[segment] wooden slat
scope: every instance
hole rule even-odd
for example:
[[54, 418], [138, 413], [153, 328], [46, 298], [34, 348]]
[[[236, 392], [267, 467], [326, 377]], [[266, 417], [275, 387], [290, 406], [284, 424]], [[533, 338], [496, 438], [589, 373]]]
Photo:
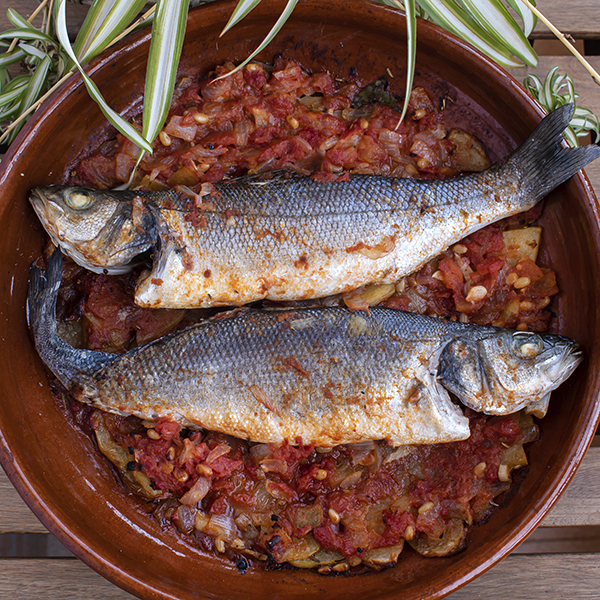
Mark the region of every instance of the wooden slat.
[[[572, 0], [566, 4], [564, 0], [538, 0], [537, 5], [541, 10], [559, 30], [570, 34], [575, 38], [600, 38], [600, 13], [597, 0]], [[38, 0], [3, 0], [0, 4], [0, 31], [7, 29], [11, 26], [6, 16], [6, 7], [13, 7], [22, 15], [27, 17], [34, 11], [38, 4]], [[68, 3], [67, 8], [68, 29], [72, 34], [78, 30], [86, 15], [88, 7], [76, 4]], [[532, 37], [550, 38], [554, 37], [547, 27], [540, 22], [532, 33]]]
[[46, 529], [21, 498], [3, 470], [0, 469], [0, 506], [3, 508], [0, 511], [0, 533], [47, 533]]
[[[555, 600], [560, 599], [597, 600], [599, 596], [598, 583], [600, 579], [600, 554], [558, 554], [554, 555], [532, 555], [510, 556], [464, 588], [448, 596], [449, 600], [473, 600], [477, 598], [488, 600], [529, 600], [536, 599]], [[97, 600], [131, 600], [135, 597], [111, 584], [80, 561], [68, 559], [0, 560], [0, 597], [15, 600], [30, 600], [37, 597], [46, 600], [82, 600], [86, 598]]]
[[542, 525], [549, 526], [596, 525], [600, 525], [600, 448], [590, 448], [583, 462], [570, 485], [544, 520]]
[[448, 596], [448, 600], [473, 600], [477, 599], [494, 600], [530, 600], [534, 599], [555, 600], [597, 600], [600, 596], [600, 554], [555, 554], [553, 555], [530, 555], [510, 556], [464, 588]]
[[600, 552], [600, 526], [547, 527], [542, 524], [523, 542], [514, 550], [513, 554], [585, 553]]
[[[600, 38], [600, 13], [598, 0], [537, 0], [536, 4], [539, 9], [557, 28], [565, 33], [569, 33], [575, 38]], [[539, 22], [534, 31], [534, 36], [545, 37], [554, 37], [545, 25]]]
[[101, 600], [134, 600], [134, 596], [122, 590], [101, 576], [79, 560], [69, 559], [11, 559], [9, 560], [0, 560], [0, 598], [9, 598], [13, 600], [30, 600], [34, 599], [53, 600], [82, 600], [86, 599]]

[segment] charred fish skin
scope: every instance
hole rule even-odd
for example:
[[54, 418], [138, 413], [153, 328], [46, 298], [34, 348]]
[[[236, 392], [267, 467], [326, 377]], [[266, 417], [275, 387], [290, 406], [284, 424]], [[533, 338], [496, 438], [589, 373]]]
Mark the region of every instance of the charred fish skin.
[[551, 391], [569, 376], [581, 359], [576, 342], [557, 336], [544, 336], [451, 322], [393, 310], [374, 308], [369, 313], [353, 313], [341, 308], [302, 309], [289, 311], [241, 309], [231, 311], [117, 356], [73, 349], [64, 355], [51, 349], [57, 346], [64, 351], [64, 343], [57, 342], [56, 327], [49, 319], [35, 317], [55, 303], [61, 256], [57, 249], [43, 277], [34, 272], [29, 301], [33, 332], [40, 357], [77, 399], [107, 411], [150, 419], [165, 417], [191, 427], [200, 427], [263, 443], [302, 442], [325, 446], [381, 439], [395, 445], [440, 443], [469, 437], [468, 420], [447, 393], [449, 388], [471, 407], [494, 414], [506, 414], [531, 405], [540, 411]]
[[[391, 283], [412, 272], [466, 235], [492, 222], [531, 208], [545, 195], [600, 155], [600, 146], [566, 149], [561, 146], [562, 132], [570, 121], [574, 106], [566, 104], [547, 116], [524, 144], [505, 161], [481, 173], [439, 181], [422, 181], [371, 175], [353, 175], [346, 181], [323, 183], [308, 177], [277, 178], [263, 183], [250, 179], [214, 184], [211, 191], [197, 197], [169, 192], [98, 192], [98, 202], [115, 202], [135, 203], [137, 210], [130, 210], [142, 227], [127, 227], [127, 235], [122, 235], [123, 223], [114, 224], [118, 231], [109, 235], [110, 219], [98, 240], [85, 245], [70, 237], [65, 224], [58, 236], [51, 212], [42, 210], [48, 189], [34, 189], [31, 200], [48, 232], [78, 263], [98, 271], [128, 268], [126, 262], [117, 264], [117, 242], [122, 237], [128, 240], [124, 260], [131, 260], [131, 249], [154, 247], [153, 268], [139, 279], [135, 302], [144, 307], [183, 308], [240, 305], [263, 299], [279, 301], [315, 298], [345, 292], [369, 283]], [[74, 221], [85, 221], [94, 204], [78, 211], [68, 199], [73, 189], [56, 187], [52, 199]], [[108, 237], [111, 241], [110, 252], [105, 248]], [[150, 222], [150, 234], [143, 227]], [[61, 193], [67, 198], [61, 205]]]

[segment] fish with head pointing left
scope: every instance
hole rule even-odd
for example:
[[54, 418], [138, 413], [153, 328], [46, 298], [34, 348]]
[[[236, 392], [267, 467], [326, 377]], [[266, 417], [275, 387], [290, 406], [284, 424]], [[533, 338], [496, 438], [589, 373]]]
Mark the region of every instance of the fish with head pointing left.
[[369, 313], [353, 313], [340, 308], [259, 311], [250, 309], [233, 310], [119, 355], [72, 348], [57, 335], [55, 308], [61, 277], [62, 256], [59, 249], [52, 256], [44, 273], [32, 266], [27, 304], [30, 327], [40, 357], [75, 399], [110, 412], [137, 416], [144, 419], [169, 418], [187, 427], [200, 427], [263, 443], [298, 442], [323, 446], [383, 439], [394, 445], [439, 443], [464, 439], [469, 436], [469, 421], [447, 392], [453, 392], [465, 406], [492, 415], [507, 415], [523, 408], [541, 417], [545, 414], [551, 392], [567, 379], [582, 359], [578, 344], [568, 338], [459, 323], [383, 308], [373, 308]]
[[349, 291], [370, 283], [392, 283], [409, 274], [465, 236], [486, 225], [533, 207], [540, 199], [600, 155], [600, 147], [592, 145], [568, 149], [561, 145], [562, 133], [572, 117], [573, 104], [556, 109], [540, 123], [528, 140], [505, 161], [477, 174], [437, 181], [422, 181], [377, 175], [351, 175], [348, 181], [318, 182], [309, 177], [274, 178], [260, 183], [250, 177], [206, 186], [204, 195], [191, 192], [104, 191], [60, 186], [36, 187], [29, 199], [53, 242], [80, 265], [97, 272], [119, 273], [129, 269], [133, 258], [152, 248], [154, 266], [139, 277], [135, 302], [144, 307], [186, 308], [231, 305], [240, 306], [263, 298], [278, 301], [316, 298]]

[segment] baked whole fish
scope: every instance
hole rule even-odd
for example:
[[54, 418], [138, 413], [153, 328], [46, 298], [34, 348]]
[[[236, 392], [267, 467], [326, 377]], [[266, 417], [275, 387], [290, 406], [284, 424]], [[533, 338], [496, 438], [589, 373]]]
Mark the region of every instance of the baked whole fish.
[[52, 256], [44, 273], [32, 266], [28, 299], [28, 318], [38, 353], [44, 362], [76, 399], [110, 412], [132, 414], [145, 419], [166, 417], [184, 425], [219, 431], [255, 442], [303, 442], [323, 446], [383, 439], [394, 445], [439, 443], [468, 438], [468, 420], [450, 398], [448, 390], [472, 409], [494, 415], [508, 414], [524, 408], [541, 417], [546, 411], [550, 393], [570, 375], [582, 359], [577, 342], [557, 335], [542, 335], [452, 322], [378, 307], [368, 313], [354, 313], [338, 308], [260, 311], [251, 309], [233, 310], [120, 355], [75, 349], [58, 337], [56, 330], [56, 300], [61, 279], [62, 257], [59, 249]]
[[528, 140], [504, 162], [478, 174], [436, 181], [364, 175], [350, 176], [349, 181], [319, 183], [308, 177], [276, 178], [262, 183], [248, 178], [214, 185], [204, 184], [205, 195], [182, 194], [177, 192], [103, 191], [59, 186], [34, 188], [30, 201], [54, 243], [81, 265], [97, 272], [117, 273], [128, 269], [134, 256], [153, 248], [153, 268], [139, 276], [135, 302], [144, 307], [186, 308], [244, 304], [264, 298], [277, 301], [317, 298], [349, 291], [371, 282], [394, 283], [470, 233], [492, 222], [531, 208], [545, 195], [600, 155], [599, 146], [568, 149], [561, 146], [562, 132], [569, 123], [573, 110], [572, 104], [557, 109], [542, 121]]

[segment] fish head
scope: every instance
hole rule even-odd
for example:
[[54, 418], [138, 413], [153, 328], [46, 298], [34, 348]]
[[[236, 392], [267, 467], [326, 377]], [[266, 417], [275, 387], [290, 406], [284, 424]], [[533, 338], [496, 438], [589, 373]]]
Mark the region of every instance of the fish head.
[[504, 415], [513, 413], [523, 408], [543, 417], [547, 408], [549, 394], [568, 378], [583, 359], [578, 343], [571, 339], [557, 335], [532, 333], [489, 328], [489, 333], [476, 339], [462, 338], [451, 340], [442, 351], [438, 368], [438, 379], [445, 388], [456, 395], [463, 404], [479, 412], [494, 415]]
[[145, 207], [141, 197], [132, 192], [120, 197], [108, 190], [96, 190], [80, 187], [58, 186], [40, 186], [33, 189], [30, 194], [30, 202], [52, 241], [77, 263], [86, 268], [96, 272], [122, 273], [130, 270], [132, 259], [146, 250], [153, 244], [154, 236], [153, 216]]

